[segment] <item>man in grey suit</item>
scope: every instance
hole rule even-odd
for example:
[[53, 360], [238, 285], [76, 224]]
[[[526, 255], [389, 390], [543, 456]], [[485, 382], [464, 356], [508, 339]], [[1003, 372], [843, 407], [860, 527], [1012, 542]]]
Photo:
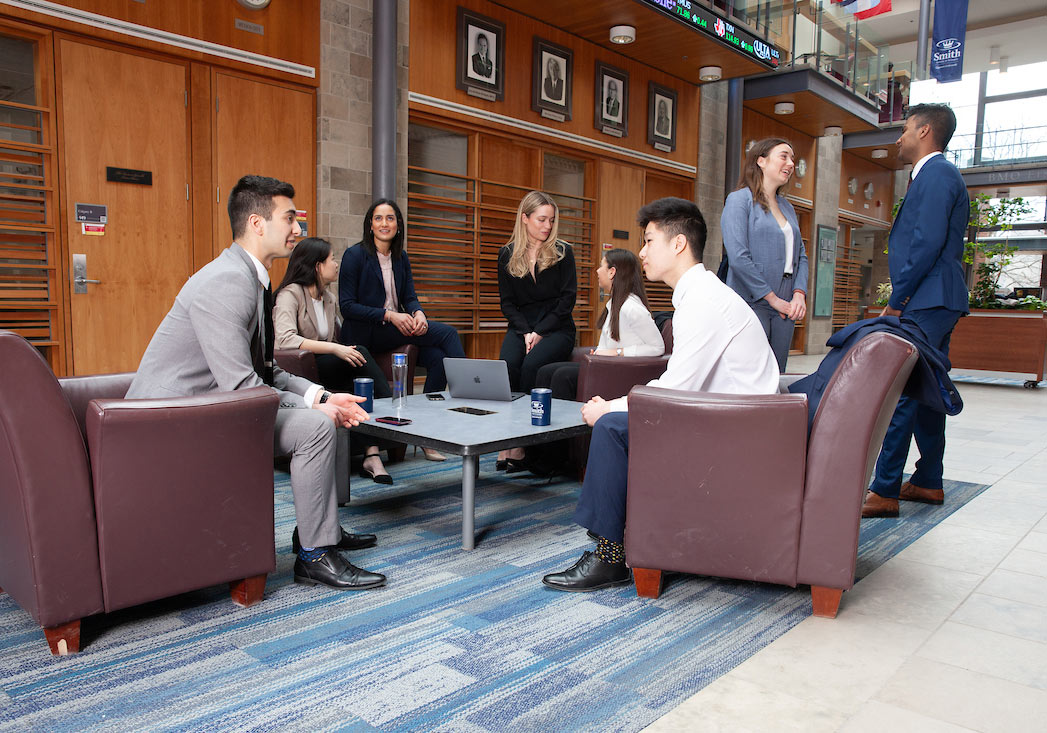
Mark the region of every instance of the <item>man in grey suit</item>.
[[127, 398], [151, 398], [243, 389], [267, 384], [277, 390], [281, 398], [275, 426], [274, 453], [290, 456], [291, 483], [298, 526], [291, 541], [298, 555], [294, 569], [295, 582], [311, 585], [322, 584], [341, 589], [364, 589], [384, 585], [386, 577], [351, 565], [337, 552], [376, 545], [376, 536], [350, 534], [338, 525], [336, 481], [337, 426], [357, 425], [368, 416], [357, 404], [363, 399], [350, 394], [332, 394], [305, 379], [288, 374], [273, 363], [272, 297], [268, 271], [276, 257], [288, 257], [301, 231], [296, 219], [293, 186], [270, 177], [244, 176], [230, 193], [228, 208], [234, 243], [187, 281], [147, 347]]

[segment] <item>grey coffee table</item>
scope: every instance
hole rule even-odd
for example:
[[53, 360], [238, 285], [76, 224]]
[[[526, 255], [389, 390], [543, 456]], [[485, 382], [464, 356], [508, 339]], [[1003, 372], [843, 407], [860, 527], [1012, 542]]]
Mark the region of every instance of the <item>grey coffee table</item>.
[[[462, 494], [462, 546], [466, 551], [475, 548], [474, 521], [475, 489], [480, 455], [501, 450], [537, 444], [587, 434], [592, 429], [582, 421], [579, 402], [554, 399], [551, 411], [551, 425], [543, 427], [531, 426], [530, 399], [526, 396], [510, 402], [453, 399], [444, 391], [444, 401], [431, 401], [423, 394], [409, 395], [399, 414], [391, 406], [391, 399], [375, 399], [372, 419], [351, 429], [355, 432], [430, 448], [463, 457]], [[396, 426], [375, 422], [373, 417], [396, 416], [413, 420], [410, 425]], [[494, 414], [476, 415], [453, 411], [456, 407], [469, 407], [490, 411]]]

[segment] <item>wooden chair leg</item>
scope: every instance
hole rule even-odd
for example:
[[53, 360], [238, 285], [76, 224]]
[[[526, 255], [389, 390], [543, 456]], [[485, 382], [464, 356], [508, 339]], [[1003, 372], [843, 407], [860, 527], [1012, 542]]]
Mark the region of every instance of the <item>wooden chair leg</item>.
[[842, 589], [831, 588], [819, 586], [811, 586], [811, 590], [814, 616], [830, 618], [835, 618], [837, 614], [842, 594]]
[[638, 597], [659, 598], [662, 586], [662, 570], [639, 568], [632, 569]]
[[243, 607], [248, 607], [262, 600], [264, 593], [266, 578], [266, 574], [263, 574], [235, 581], [229, 583], [232, 601], [237, 605]]
[[62, 656], [80, 652], [81, 619], [78, 619], [62, 625], [42, 628], [53, 655]]

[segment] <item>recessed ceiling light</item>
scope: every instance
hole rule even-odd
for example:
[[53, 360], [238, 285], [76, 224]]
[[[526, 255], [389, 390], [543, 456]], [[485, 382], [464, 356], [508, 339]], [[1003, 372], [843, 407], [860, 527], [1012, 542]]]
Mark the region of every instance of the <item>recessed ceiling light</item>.
[[633, 26], [625, 25], [621, 25], [611, 27], [609, 37], [611, 42], [617, 44], [625, 44], [632, 43], [636, 37], [636, 31]]

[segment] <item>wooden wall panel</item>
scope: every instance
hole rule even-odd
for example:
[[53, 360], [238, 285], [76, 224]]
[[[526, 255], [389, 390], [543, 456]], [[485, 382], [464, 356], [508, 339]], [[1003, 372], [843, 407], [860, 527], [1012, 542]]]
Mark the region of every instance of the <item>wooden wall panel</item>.
[[793, 146], [796, 159], [804, 158], [807, 163], [807, 172], [803, 179], [797, 178], [795, 173], [788, 187], [788, 194], [813, 202], [814, 198], [815, 168], [817, 161], [817, 139], [790, 127], [776, 119], [770, 118], [745, 108], [743, 115], [743, 131], [742, 140], [744, 157], [744, 147], [750, 140], [758, 140], [768, 137], [778, 137], [789, 141]]
[[[409, 90], [415, 92], [655, 155], [689, 165], [696, 165], [697, 159], [699, 93], [698, 87], [538, 21], [482, 0], [427, 0], [411, 3], [411, 56]], [[456, 31], [456, 9], [459, 5], [504, 23], [506, 27], [505, 96], [502, 102], [490, 102], [473, 97], [455, 87]], [[535, 35], [573, 50], [572, 120], [561, 123], [546, 119], [531, 109], [532, 41]], [[597, 60], [629, 71], [629, 134], [622, 139], [605, 135], [594, 128], [595, 64]], [[674, 153], [662, 153], [647, 144], [647, 102], [648, 82], [653, 81], [678, 91], [677, 148]]]
[[[840, 211], [878, 220], [885, 226], [889, 226], [892, 203], [893, 172], [848, 152], [843, 151], [840, 179]], [[858, 186], [856, 194], [851, 194], [848, 190], [848, 180], [853, 177], [857, 178]], [[863, 194], [865, 186], [871, 182], [874, 190], [872, 200], [867, 200]]]
[[[312, 67], [317, 70], [316, 78], [310, 78], [260, 67], [165, 44], [133, 37], [101, 28], [8, 6], [2, 6], [2, 13], [71, 32], [176, 55], [313, 86], [319, 86], [320, 44], [320, 0], [276, 1], [262, 11], [250, 11], [235, 0], [150, 0], [144, 3], [127, 0], [62, 0], [61, 4], [84, 11]], [[236, 28], [236, 19], [263, 26], [264, 33], [260, 34]]]

